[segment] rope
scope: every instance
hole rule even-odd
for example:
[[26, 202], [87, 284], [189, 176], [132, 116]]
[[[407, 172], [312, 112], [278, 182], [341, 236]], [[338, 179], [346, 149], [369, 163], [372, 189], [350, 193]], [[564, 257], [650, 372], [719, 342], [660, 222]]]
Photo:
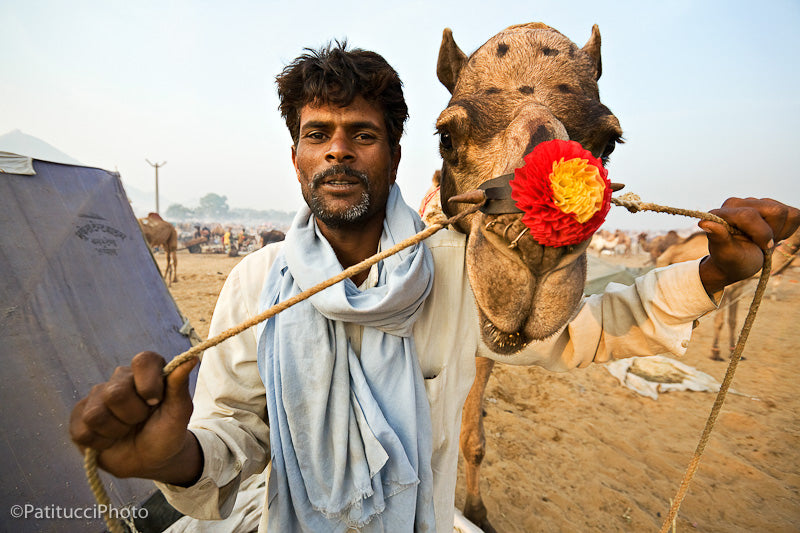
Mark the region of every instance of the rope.
[[104, 520], [108, 528], [111, 533], [125, 533], [125, 529], [121, 523], [110, 514], [111, 502], [100, 477], [99, 476], [97, 463], [98, 457], [98, 451], [87, 447], [84, 457], [84, 467], [90, 488], [97, 502], [104, 511]]
[[714, 425], [724, 402], [746, 342], [754, 321], [769, 279], [772, 261], [772, 250], [764, 251], [764, 263], [754, 297], [732, 355], [724, 378], [702, 433], [696, 449], [670, 508], [668, 515], [663, 524], [660, 533], [668, 533], [677, 516], [678, 511], [688, 489], [690, 483], [697, 469], [702, 454], [709, 439]]
[[[756, 290], [746, 318], [730, 360], [726, 373], [715, 400], [693, 456], [688, 466], [675, 497], [670, 500], [670, 508], [659, 533], [668, 533], [676, 530], [677, 514], [698, 466], [726, 397], [762, 299], [769, 279], [772, 267], [772, 250], [764, 250], [764, 261]], [[616, 205], [627, 208], [630, 212], [649, 211], [688, 216], [720, 223], [732, 234], [742, 234], [718, 216], [704, 212], [677, 208], [642, 202], [638, 196], [632, 193], [627, 193], [618, 198], [612, 198], [611, 201]]]
[[[286, 300], [275, 305], [237, 326], [230, 328], [176, 356], [163, 369], [163, 377], [167, 376], [180, 365], [195, 357], [199, 357], [202, 352], [270, 318], [296, 304], [333, 285], [368, 269], [373, 265], [384, 259], [420, 242], [464, 217], [475, 212], [482, 206], [483, 202], [471, 206], [458, 214], [429, 226], [415, 235], [404, 240], [394, 246], [344, 270], [339, 274]], [[84, 467], [90, 488], [97, 502], [103, 506], [105, 523], [111, 533], [125, 533], [124, 528], [120, 522], [110, 514], [111, 502], [98, 473], [98, 450], [86, 448], [84, 456]]]
[[618, 206], [624, 207], [633, 213], [641, 211], [648, 211], [686, 216], [703, 220], [712, 221], [723, 225], [728, 232], [735, 235], [741, 235], [741, 232], [731, 226], [723, 219], [713, 214], [701, 211], [677, 208], [646, 202], [642, 202], [638, 195], [631, 193], [626, 193], [617, 198], [611, 197], [611, 202]]

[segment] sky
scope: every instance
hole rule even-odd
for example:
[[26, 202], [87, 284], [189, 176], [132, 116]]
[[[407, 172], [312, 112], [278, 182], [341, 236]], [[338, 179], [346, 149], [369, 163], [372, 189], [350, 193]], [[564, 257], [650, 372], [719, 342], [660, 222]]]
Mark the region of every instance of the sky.
[[[594, 23], [600, 25], [603, 73], [599, 83], [601, 98], [620, 120], [626, 142], [613, 153], [608, 176], [647, 201], [693, 209], [713, 209], [729, 196], [769, 197], [800, 206], [797, 135], [800, 110], [798, 55], [800, 48], [800, 3], [796, 0], [635, 2], [475, 1], [443, 2], [193, 1], [86, 1], [4, 0], [0, 2], [0, 135], [15, 129], [40, 138], [87, 165], [119, 171], [126, 188], [153, 192], [155, 171], [146, 160], [159, 164], [161, 212], [173, 201], [192, 208], [207, 192], [226, 196], [231, 207], [293, 211], [303, 203], [290, 158], [291, 139], [279, 113], [274, 77], [306, 47], [317, 48], [336, 38], [379, 53], [400, 73], [410, 111], [398, 177], [406, 202], [416, 207], [441, 163], [433, 124], [450, 97], [436, 77], [436, 62], [443, 29], [449, 27], [462, 50], [468, 54], [508, 25], [541, 20], [583, 47]], [[615, 206], [603, 227], [635, 230], [685, 228], [695, 222], [662, 214], [631, 214]], [[154, 210], [155, 202], [134, 207], [137, 212]]]

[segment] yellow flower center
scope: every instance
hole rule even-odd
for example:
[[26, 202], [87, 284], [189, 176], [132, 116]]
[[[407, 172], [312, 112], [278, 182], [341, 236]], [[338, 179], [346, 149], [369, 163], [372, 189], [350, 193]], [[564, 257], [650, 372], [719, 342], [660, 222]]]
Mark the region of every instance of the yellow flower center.
[[575, 158], [565, 161], [562, 157], [561, 160], [553, 162], [553, 170], [549, 177], [551, 182], [554, 204], [564, 213], [573, 214], [578, 222], [585, 223], [602, 207], [605, 185], [596, 166], [587, 163], [585, 159]]

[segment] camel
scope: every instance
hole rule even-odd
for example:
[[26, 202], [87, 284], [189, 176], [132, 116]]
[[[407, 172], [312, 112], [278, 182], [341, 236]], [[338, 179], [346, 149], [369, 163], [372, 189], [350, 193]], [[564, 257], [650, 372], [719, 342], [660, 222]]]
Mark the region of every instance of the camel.
[[603, 252], [616, 253], [617, 248], [620, 244], [620, 238], [618, 234], [613, 234], [607, 230], [600, 230], [594, 234], [589, 245], [589, 250], [602, 256]]
[[431, 185], [424, 195], [419, 207], [418, 212], [425, 224], [429, 226], [444, 219], [444, 217], [440, 201], [440, 190], [441, 170], [436, 170], [433, 175]]
[[[729, 353], [733, 351], [737, 337], [737, 327], [738, 303], [748, 280], [744, 280], [726, 288], [719, 310], [715, 313], [711, 360], [723, 361], [719, 345], [720, 336], [727, 315], [727, 321], [729, 333]], [[708, 255], [708, 240], [706, 234], [702, 232], [698, 232], [691, 235], [685, 239], [669, 246], [655, 261], [656, 267], [661, 267], [676, 263], [698, 259]]]
[[632, 247], [632, 241], [629, 235], [623, 231], [618, 229], [614, 234], [618, 241], [616, 246], [614, 250], [614, 253], [627, 256], [630, 255]]
[[149, 213], [148, 217], [138, 219], [143, 234], [152, 251], [155, 246], [160, 246], [164, 248], [166, 255], [166, 267], [163, 274], [164, 279], [170, 283], [178, 281], [177, 274], [177, 254], [178, 238], [177, 231], [173, 225], [164, 220], [156, 213]]
[[279, 230], [265, 230], [260, 233], [260, 237], [261, 247], [263, 247], [270, 243], [282, 241], [285, 239], [285, 233]]
[[[557, 138], [575, 140], [596, 157], [606, 160], [623, 135], [617, 118], [600, 101], [597, 83], [601, 73], [600, 34], [596, 24], [586, 45], [581, 49], [556, 30], [541, 23], [514, 25], [492, 37], [469, 57], [458, 47], [449, 28], [444, 30], [437, 66], [437, 76], [451, 94], [451, 100], [436, 121], [442, 159], [440, 199], [443, 210], [449, 217], [467, 208], [463, 203], [450, 203], [450, 199], [476, 188], [487, 180], [507, 174], [523, 164], [522, 157], [541, 142]], [[513, 354], [532, 341], [549, 337], [571, 318], [582, 299], [586, 270], [586, 251], [590, 239], [572, 246], [542, 247], [526, 232], [519, 213], [486, 214], [479, 211], [457, 222], [456, 229], [467, 235], [466, 267], [479, 312], [482, 342], [495, 354]], [[460, 446], [466, 465], [467, 497], [463, 515], [485, 531], [493, 532], [478, 486], [479, 468], [486, 448], [481, 416], [483, 393], [494, 364], [492, 359], [476, 358], [476, 378], [464, 405]]]
[[655, 260], [656, 267], [661, 267], [676, 263], [697, 259], [708, 255], [708, 240], [706, 234], [702, 232], [697, 232], [684, 239], [669, 246]]
[[673, 229], [666, 234], [655, 237], [651, 240], [647, 239], [646, 233], [640, 234], [638, 238], [640, 247], [643, 250], [649, 253], [651, 258], [650, 262], [655, 263], [656, 259], [670, 246], [677, 243], [681, 240], [677, 233]]

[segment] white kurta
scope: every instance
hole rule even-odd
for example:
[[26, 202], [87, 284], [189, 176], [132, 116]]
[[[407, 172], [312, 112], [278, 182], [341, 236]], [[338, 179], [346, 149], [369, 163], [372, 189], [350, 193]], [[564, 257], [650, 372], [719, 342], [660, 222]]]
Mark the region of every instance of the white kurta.
[[[435, 273], [433, 289], [414, 328], [414, 337], [431, 409], [433, 432], [433, 471], [437, 532], [451, 533], [462, 407], [475, 375], [474, 358], [477, 354], [511, 364], [541, 366], [557, 372], [623, 357], [669, 353], [681, 355], [685, 352], [695, 318], [717, 308], [702, 286], [697, 261], [657, 269], [637, 279], [634, 286], [610, 285], [603, 294], [585, 298], [577, 315], [562, 331], [545, 341], [532, 343], [514, 356], [493, 355], [480, 340], [478, 313], [466, 274], [465, 235], [444, 229], [425, 241], [433, 254]], [[266, 421], [265, 389], [258, 373], [256, 358], [256, 327], [252, 328], [205, 352], [200, 368], [189, 429], [195, 433], [204, 453], [204, 470], [196, 485], [186, 488], [157, 484], [173, 506], [185, 514], [201, 519], [219, 519], [231, 512], [241, 480], [264, 470], [269, 460], [269, 428]], [[232, 271], [221, 291], [210, 327], [213, 336], [256, 315], [264, 281], [282, 243], [275, 243], [247, 256]], [[266, 532], [266, 511], [258, 531]], [[348, 333], [358, 337], [358, 332], [349, 327]]]

